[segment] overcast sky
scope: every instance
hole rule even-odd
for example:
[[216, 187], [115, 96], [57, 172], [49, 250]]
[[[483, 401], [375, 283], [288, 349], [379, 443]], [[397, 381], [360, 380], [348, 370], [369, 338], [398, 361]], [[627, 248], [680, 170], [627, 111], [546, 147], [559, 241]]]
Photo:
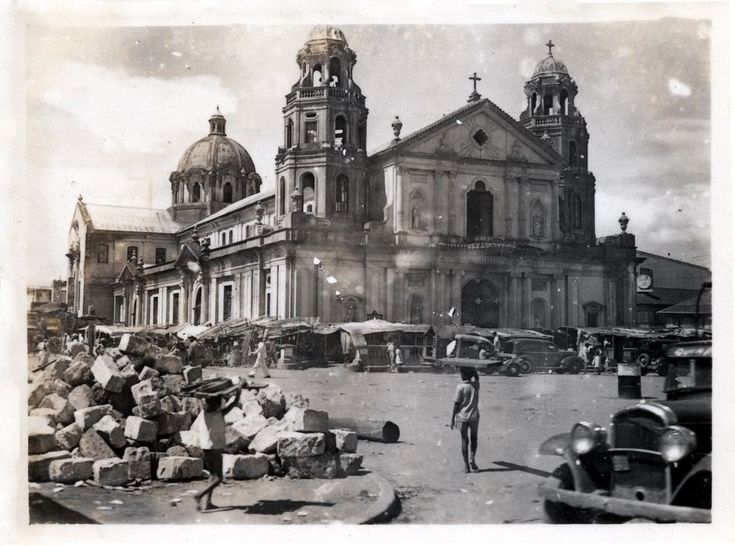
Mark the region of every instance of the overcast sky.
[[[340, 25], [357, 56], [354, 78], [365, 94], [369, 110], [368, 150], [392, 139], [391, 120], [399, 114], [406, 134], [465, 104], [472, 85], [467, 77], [476, 71], [482, 78], [477, 91], [517, 119], [525, 104], [523, 84], [546, 51], [544, 43], [552, 39], [556, 58], [563, 60], [580, 87], [576, 103], [587, 121], [590, 135], [589, 166], [596, 176], [597, 237], [618, 232], [617, 217], [625, 210], [640, 249], [710, 266], [710, 27], [706, 21], [668, 19], [645, 22], [529, 25], [371, 26]], [[166, 208], [170, 203], [169, 175], [188, 146], [208, 133], [208, 119], [218, 104], [227, 121], [227, 133], [248, 149], [267, 188], [272, 187], [276, 147], [282, 144], [282, 109], [285, 95], [299, 75], [295, 59], [312, 26], [229, 26], [207, 27], [191, 26], [75, 29], [28, 26], [26, 37], [27, 188], [33, 192], [28, 235], [29, 283], [49, 283], [53, 277], [65, 277], [67, 234], [76, 198], [81, 193], [87, 202]]]

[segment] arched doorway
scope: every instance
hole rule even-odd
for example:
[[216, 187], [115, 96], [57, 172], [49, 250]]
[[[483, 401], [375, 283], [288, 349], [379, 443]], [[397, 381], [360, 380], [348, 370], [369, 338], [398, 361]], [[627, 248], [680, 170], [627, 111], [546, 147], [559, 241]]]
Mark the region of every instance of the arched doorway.
[[499, 326], [500, 307], [499, 301], [500, 297], [498, 291], [491, 282], [485, 279], [473, 279], [465, 284], [462, 289], [461, 304], [461, 315], [463, 324], [471, 324], [481, 327], [495, 327]]
[[200, 324], [201, 320], [202, 295], [202, 291], [201, 287], [197, 289], [195, 298], [194, 302], [193, 313], [193, 324], [197, 325]]

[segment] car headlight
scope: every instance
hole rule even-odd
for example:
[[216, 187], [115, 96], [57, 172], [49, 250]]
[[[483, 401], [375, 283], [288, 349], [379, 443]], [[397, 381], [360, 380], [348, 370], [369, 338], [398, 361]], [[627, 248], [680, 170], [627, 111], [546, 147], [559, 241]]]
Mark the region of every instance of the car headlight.
[[598, 446], [605, 442], [605, 429], [594, 424], [586, 422], [579, 422], [572, 427], [571, 436], [571, 447], [574, 452], [581, 455], [588, 453]]
[[696, 447], [696, 434], [687, 428], [679, 426], [670, 426], [665, 429], [659, 441], [659, 446], [663, 459], [668, 462], [675, 462], [680, 460], [693, 451]]

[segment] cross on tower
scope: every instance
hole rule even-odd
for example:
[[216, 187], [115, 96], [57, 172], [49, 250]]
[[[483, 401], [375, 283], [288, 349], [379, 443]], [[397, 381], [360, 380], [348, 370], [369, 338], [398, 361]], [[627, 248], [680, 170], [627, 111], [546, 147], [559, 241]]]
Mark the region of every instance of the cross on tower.
[[473, 91], [468, 98], [468, 102], [479, 100], [481, 96], [477, 91], [477, 82], [483, 79], [477, 76], [476, 72], [474, 72], [472, 77], [467, 78], [473, 81]]
[[549, 55], [552, 56], [552, 48], [556, 46], [555, 45], [550, 39], [549, 42], [545, 44], [549, 49]]

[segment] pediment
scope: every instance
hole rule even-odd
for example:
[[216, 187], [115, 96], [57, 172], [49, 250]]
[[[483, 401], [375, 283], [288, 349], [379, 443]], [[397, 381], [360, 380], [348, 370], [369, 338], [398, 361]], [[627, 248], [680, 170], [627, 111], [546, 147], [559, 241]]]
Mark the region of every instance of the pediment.
[[132, 281], [136, 278], [136, 272], [129, 262], [125, 264], [125, 265], [119, 275], [117, 276], [116, 281], [118, 283], [124, 283]]
[[200, 253], [196, 250], [191, 247], [187, 242], [182, 247], [176, 260], [174, 264], [174, 268], [186, 267], [189, 262], [199, 262]]

